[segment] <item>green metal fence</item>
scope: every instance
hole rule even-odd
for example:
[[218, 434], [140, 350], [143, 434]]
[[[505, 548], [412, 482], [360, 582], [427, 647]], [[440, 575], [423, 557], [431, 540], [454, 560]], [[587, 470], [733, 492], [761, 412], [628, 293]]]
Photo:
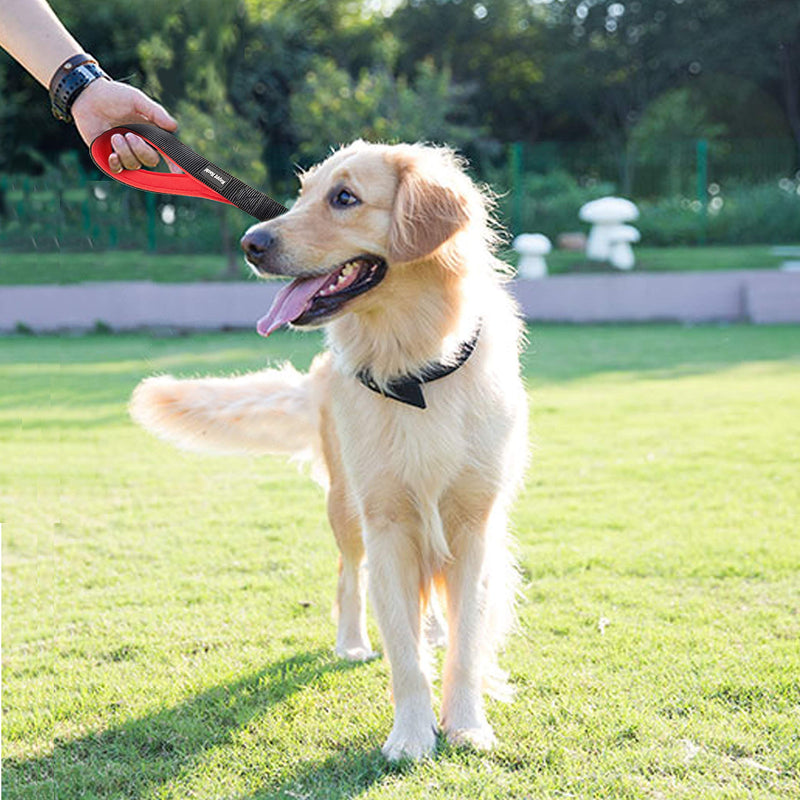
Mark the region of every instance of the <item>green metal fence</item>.
[[696, 196], [699, 176], [701, 172], [703, 191], [710, 181], [722, 184], [732, 181], [739, 183], [757, 184], [767, 180], [790, 176], [800, 168], [800, 154], [794, 141], [788, 138], [765, 140], [727, 140], [711, 141], [691, 139], [673, 140], [648, 146], [646, 151], [631, 146], [623, 150], [614, 149], [604, 142], [546, 142], [512, 145], [518, 151], [514, 158], [520, 172], [544, 173], [559, 170], [565, 171], [584, 182], [593, 181], [612, 182], [622, 194], [644, 200], [680, 195]]
[[642, 153], [630, 148], [620, 154], [602, 142], [510, 144], [503, 162], [481, 164], [493, 186], [503, 193], [501, 204], [504, 220], [512, 233], [539, 231], [551, 236], [582, 227], [577, 215], [581, 204], [609, 193], [628, 197], [638, 204], [643, 214], [637, 223], [648, 243], [660, 245], [679, 244], [800, 242], [800, 177], [797, 148], [791, 139], [711, 141], [701, 140], [671, 141]]
[[[553, 237], [561, 232], [581, 229], [577, 211], [584, 202], [609, 193], [631, 197], [643, 210], [638, 224], [649, 244], [768, 242], [800, 242], [800, 176], [797, 172], [797, 153], [791, 140], [764, 140], [758, 141], [673, 141], [642, 154], [630, 149], [620, 155], [601, 142], [509, 144], [489, 158], [479, 155], [472, 161], [476, 177], [491, 184], [501, 196], [499, 216], [512, 233], [539, 231]], [[195, 198], [173, 198], [136, 191], [82, 168], [75, 153], [42, 176], [0, 175], [0, 248], [41, 251], [133, 248], [161, 252], [221, 252], [227, 239], [252, 222], [246, 214]]]
[[173, 197], [134, 190], [108, 178], [101, 178], [99, 172], [86, 173], [75, 158], [67, 158], [58, 170], [49, 170], [44, 176], [0, 175], [0, 248], [8, 250], [44, 251], [97, 249], [101, 250], [134, 249], [170, 253], [221, 252], [228, 229], [241, 230], [253, 221], [250, 217], [237, 209], [193, 198]]

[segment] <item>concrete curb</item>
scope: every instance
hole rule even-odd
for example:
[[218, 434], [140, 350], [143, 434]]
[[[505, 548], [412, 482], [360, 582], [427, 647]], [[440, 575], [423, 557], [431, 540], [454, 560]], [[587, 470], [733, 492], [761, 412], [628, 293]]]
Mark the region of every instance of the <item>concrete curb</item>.
[[[528, 319], [535, 321], [582, 323], [676, 321], [685, 323], [750, 322], [758, 324], [800, 324], [800, 273], [755, 270], [689, 273], [647, 273], [555, 276], [540, 280], [516, 280], [510, 285]], [[250, 328], [267, 311], [281, 283], [240, 282], [170, 284], [147, 282], [110, 282], [57, 286], [53, 285], [0, 287], [0, 332], [12, 332], [22, 326], [38, 332], [91, 329], [99, 322], [117, 330], [158, 327], [189, 329]]]
[[99, 321], [114, 330], [127, 330], [149, 327], [166, 327], [182, 329], [252, 328], [258, 319], [265, 314], [281, 285], [277, 282], [219, 282], [174, 284], [137, 281], [90, 283], [62, 286], [26, 286], [0, 287], [0, 331], [14, 331], [20, 323], [37, 332], [71, 329], [92, 329]]
[[690, 322], [715, 322], [747, 319], [747, 287], [750, 281], [758, 278], [757, 272], [723, 272], [683, 273], [645, 273], [559, 276], [539, 281], [519, 281], [514, 284], [515, 292], [527, 318], [534, 320], [577, 323], [673, 321]]

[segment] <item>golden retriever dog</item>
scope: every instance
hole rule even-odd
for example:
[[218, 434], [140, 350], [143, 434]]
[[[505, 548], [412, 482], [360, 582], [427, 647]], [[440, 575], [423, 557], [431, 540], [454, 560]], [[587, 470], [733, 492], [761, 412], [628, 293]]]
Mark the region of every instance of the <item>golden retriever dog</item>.
[[440, 729], [449, 742], [486, 750], [495, 742], [483, 705], [483, 692], [502, 696], [507, 690], [506, 675], [497, 668], [497, 652], [512, 623], [517, 574], [509, 548], [507, 510], [526, 463], [528, 409], [519, 369], [520, 318], [493, 253], [494, 237], [487, 196], [465, 174], [462, 162], [449, 149], [422, 145], [379, 145], [359, 141], [341, 149], [301, 177], [301, 193], [288, 214], [251, 226], [241, 241], [248, 262], [256, 274], [292, 277], [257, 328], [264, 335], [289, 324], [298, 328], [325, 326], [328, 348], [304, 375], [287, 365], [237, 377], [178, 380], [166, 375], [147, 379], [136, 388], [131, 405], [132, 417], [150, 431], [182, 447], [219, 452], [310, 454], [319, 465], [328, 488], [328, 515], [340, 550], [337, 653], [346, 658], [365, 659], [372, 655], [366, 624], [364, 573], [391, 671], [395, 717], [382, 753], [390, 760], [425, 757], [435, 750], [437, 730], [424, 620], [425, 609], [437, 592], [445, 600], [448, 629], [441, 692]]

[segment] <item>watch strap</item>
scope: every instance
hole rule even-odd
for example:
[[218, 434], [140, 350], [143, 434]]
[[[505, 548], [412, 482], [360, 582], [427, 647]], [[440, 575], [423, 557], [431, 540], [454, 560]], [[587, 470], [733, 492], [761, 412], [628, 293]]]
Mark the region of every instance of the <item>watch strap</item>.
[[88, 85], [98, 78], [110, 79], [94, 58], [86, 54], [77, 54], [63, 63], [56, 72], [51, 80], [49, 88], [52, 114], [58, 119], [65, 122], [72, 122], [71, 109], [76, 99]]

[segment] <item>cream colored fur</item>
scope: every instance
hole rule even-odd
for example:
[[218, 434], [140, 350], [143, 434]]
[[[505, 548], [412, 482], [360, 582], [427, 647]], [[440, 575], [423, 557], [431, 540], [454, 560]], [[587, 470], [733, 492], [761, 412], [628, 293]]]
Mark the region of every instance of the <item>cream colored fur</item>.
[[[277, 245], [269, 270], [286, 275], [322, 274], [362, 252], [380, 255], [389, 262], [386, 278], [376, 287], [349, 302], [326, 327], [329, 349], [304, 376], [288, 366], [227, 379], [177, 380], [168, 376], [147, 379], [134, 392], [130, 412], [144, 427], [180, 446], [205, 451], [310, 455], [321, 467], [328, 490], [329, 518], [340, 549], [337, 654], [360, 660], [373, 655], [366, 628], [364, 562], [368, 560], [370, 596], [392, 672], [395, 723], [382, 751], [390, 759], [427, 756], [435, 749], [436, 728], [423, 615], [435, 585], [446, 601], [448, 624], [439, 727], [451, 742], [487, 749], [495, 739], [484, 712], [482, 692], [507, 693], [504, 674], [497, 667], [496, 654], [512, 623], [516, 573], [509, 546], [507, 510], [527, 460], [526, 400], [519, 374], [520, 319], [494, 258], [486, 197], [470, 182], [457, 158], [449, 150], [415, 145], [386, 146], [355, 142], [302, 177], [302, 193], [290, 212], [250, 230], [269, 230]], [[453, 374], [424, 386], [427, 410], [416, 409], [369, 391], [353, 377], [366, 366], [380, 383], [452, 357], [480, 324], [480, 335], [473, 356]], [[361, 200], [352, 208], [333, 208], [331, 190], [344, 185]]]

